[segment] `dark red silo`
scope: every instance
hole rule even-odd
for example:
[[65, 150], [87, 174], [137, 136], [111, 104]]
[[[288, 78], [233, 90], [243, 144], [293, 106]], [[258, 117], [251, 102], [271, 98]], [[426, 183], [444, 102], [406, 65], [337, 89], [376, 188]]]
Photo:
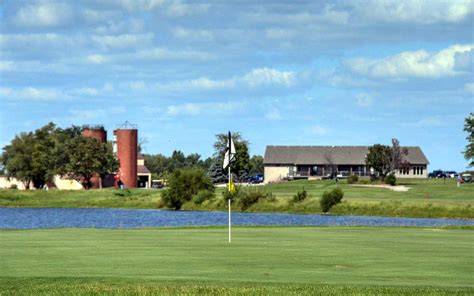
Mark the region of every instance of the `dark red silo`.
[[102, 127], [84, 127], [82, 131], [82, 136], [94, 138], [98, 140], [102, 143], [105, 143], [107, 139], [107, 134], [106, 130]]
[[137, 187], [137, 165], [138, 133], [137, 129], [118, 129], [114, 131], [114, 144], [116, 148], [117, 159], [118, 158], [120, 162], [120, 179], [124, 184], [126, 188], [133, 188]]
[[[98, 140], [102, 143], [106, 143], [107, 139], [107, 133], [103, 126], [83, 126], [83, 129], [81, 133], [83, 137], [87, 137], [94, 138]], [[100, 188], [101, 186], [101, 181], [100, 176], [96, 175], [91, 178], [91, 184], [92, 188]]]

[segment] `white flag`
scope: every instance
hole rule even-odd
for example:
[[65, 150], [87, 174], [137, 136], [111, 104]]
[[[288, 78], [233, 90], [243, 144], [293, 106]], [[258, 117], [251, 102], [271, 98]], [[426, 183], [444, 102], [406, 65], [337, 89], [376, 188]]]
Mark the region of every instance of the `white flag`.
[[235, 147], [233, 141], [231, 137], [231, 133], [229, 131], [228, 141], [223, 164], [223, 168], [226, 169], [235, 158], [236, 152]]

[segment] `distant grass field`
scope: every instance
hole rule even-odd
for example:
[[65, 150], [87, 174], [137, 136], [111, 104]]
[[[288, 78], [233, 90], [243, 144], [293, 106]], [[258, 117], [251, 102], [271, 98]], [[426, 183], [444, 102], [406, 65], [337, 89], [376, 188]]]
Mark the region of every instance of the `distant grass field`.
[[[474, 184], [464, 184], [460, 188], [456, 188], [456, 182], [452, 179], [412, 179], [406, 180], [400, 179], [398, 184], [407, 186], [411, 188], [408, 192], [396, 192], [389, 189], [360, 187], [349, 185], [343, 180], [339, 185], [344, 192], [344, 198], [342, 203], [331, 209], [331, 213], [338, 214], [424, 217], [474, 218]], [[56, 190], [38, 191], [0, 190], [0, 207], [82, 207], [145, 208], [162, 208], [161, 190], [154, 190], [132, 189], [130, 194], [112, 189], [77, 191], [60, 191]], [[244, 190], [255, 190], [272, 193], [276, 197], [276, 201], [270, 202], [259, 202], [251, 207], [246, 211], [271, 212], [320, 213], [319, 200], [324, 191], [333, 189], [337, 185], [332, 181], [313, 181], [301, 180], [261, 186], [244, 188]], [[216, 199], [199, 205], [189, 202], [184, 205], [182, 209], [193, 210], [225, 210], [227, 203], [222, 201], [222, 194], [223, 188], [217, 188], [216, 193]], [[305, 189], [311, 197], [302, 203], [292, 204], [288, 202], [296, 192]]]
[[79, 295], [108, 295], [197, 294], [230, 295], [240, 294], [313, 295], [470, 295], [474, 294], [474, 230], [470, 228], [386, 228], [354, 227], [238, 227], [234, 229], [233, 243], [227, 243], [227, 228], [186, 228], [119, 230], [79, 229], [0, 230], [0, 295], [37, 294], [50, 295], [74, 294]]

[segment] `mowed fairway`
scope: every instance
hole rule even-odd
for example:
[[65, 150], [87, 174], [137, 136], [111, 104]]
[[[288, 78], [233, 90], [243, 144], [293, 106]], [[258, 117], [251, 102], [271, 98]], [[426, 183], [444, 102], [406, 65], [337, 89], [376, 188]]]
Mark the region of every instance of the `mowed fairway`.
[[233, 294], [245, 293], [298, 294], [379, 294], [383, 293], [402, 294], [435, 294], [442, 295], [474, 293], [474, 231], [469, 229], [336, 227], [239, 227], [234, 229], [233, 243], [228, 244], [226, 228], [201, 228], [141, 229], [129, 230], [69, 229], [22, 230], [0, 230], [0, 294], [58, 294], [71, 293], [78, 294], [111, 293], [128, 294], [161, 293], [190, 293]]

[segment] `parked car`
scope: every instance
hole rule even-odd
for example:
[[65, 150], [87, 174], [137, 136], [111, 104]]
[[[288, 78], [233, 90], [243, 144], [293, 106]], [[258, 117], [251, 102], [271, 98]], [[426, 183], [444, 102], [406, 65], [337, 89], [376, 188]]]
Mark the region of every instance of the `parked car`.
[[441, 170], [435, 170], [427, 175], [429, 176], [427, 177], [432, 178], [442, 178], [449, 177], [446, 173]]
[[249, 183], [254, 184], [262, 183], [264, 180], [264, 175], [262, 174], [256, 174], [252, 176], [248, 179], [248, 181]]
[[462, 179], [464, 183], [472, 183], [473, 181], [472, 175], [469, 173], [465, 173], [461, 175]]
[[152, 180], [152, 182], [151, 187], [157, 189], [162, 188], [166, 185], [165, 184], [164, 180]]
[[457, 173], [454, 171], [446, 171], [445, 173], [447, 177], [452, 178], [456, 178], [458, 177], [458, 173]]
[[343, 171], [342, 172], [338, 172], [337, 177], [337, 178], [341, 179], [346, 178], [349, 176], [349, 172]]
[[325, 180], [330, 180], [335, 178], [336, 174], [334, 173], [331, 173], [327, 174], [321, 177], [323, 178], [320, 179]]

